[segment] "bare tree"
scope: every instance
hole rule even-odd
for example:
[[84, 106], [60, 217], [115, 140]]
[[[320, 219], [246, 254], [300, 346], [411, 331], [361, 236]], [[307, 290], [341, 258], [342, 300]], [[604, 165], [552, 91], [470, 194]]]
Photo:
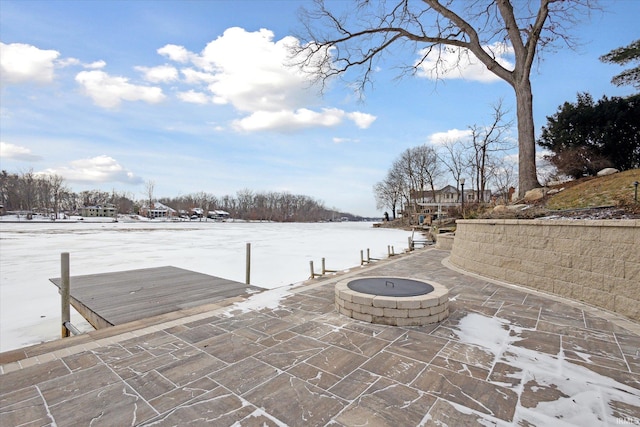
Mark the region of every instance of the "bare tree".
[[37, 180], [32, 168], [26, 172], [23, 172], [20, 181], [19, 179], [20, 189], [20, 209], [23, 210], [31, 211], [34, 209], [36, 202]]
[[254, 193], [251, 189], [245, 188], [246, 189], [239, 190], [236, 195], [238, 210], [247, 217], [249, 217], [250, 211], [253, 205]]
[[440, 144], [438, 152], [438, 159], [451, 175], [456, 183], [457, 200], [460, 200], [460, 179], [468, 162], [465, 156], [466, 151], [463, 142], [459, 140], [450, 140]]
[[399, 177], [403, 181], [404, 195], [408, 203], [412, 194], [418, 192], [423, 192], [428, 188], [435, 199], [435, 186], [436, 182], [442, 175], [442, 168], [434, 148], [425, 145], [410, 148], [401, 153], [400, 157], [395, 161], [392, 167], [392, 173]]
[[470, 166], [472, 170], [472, 178], [473, 182], [476, 186], [477, 192], [476, 200], [484, 201], [484, 194], [489, 178], [490, 169], [489, 165], [493, 161], [492, 156], [499, 152], [503, 152], [512, 148], [512, 144], [508, 137], [508, 132], [513, 124], [505, 118], [506, 114], [501, 101], [492, 106], [493, 111], [491, 123], [485, 126], [480, 126], [476, 125], [470, 126], [471, 133], [470, 160]]
[[397, 174], [395, 174], [393, 170], [390, 170], [384, 180], [374, 185], [374, 194], [376, 201], [376, 207], [379, 209], [389, 208], [392, 212], [392, 217], [395, 221], [398, 203], [400, 202], [402, 194], [402, 184], [401, 180]]
[[[208, 216], [209, 212], [214, 205], [218, 202], [215, 196], [209, 193], [203, 191], [203, 192], [198, 193], [195, 197], [199, 208], [203, 209], [203, 216], [206, 222], [208, 220]], [[202, 218], [199, 219], [202, 220]]]
[[[438, 159], [435, 149], [427, 145], [423, 145], [406, 149], [393, 163], [391, 168], [388, 173], [386, 181], [380, 188], [374, 187], [374, 194], [384, 189], [392, 193], [390, 194], [404, 206], [402, 211], [406, 211], [411, 205], [412, 198], [417, 199], [423, 196], [426, 190], [430, 190], [433, 199], [435, 199], [435, 186], [438, 180], [443, 174], [442, 166]], [[385, 189], [386, 185], [389, 189]]]
[[507, 204], [510, 202], [509, 197], [509, 190], [517, 185], [517, 175], [515, 172], [514, 163], [503, 157], [499, 159], [497, 158], [492, 159], [487, 167], [490, 171], [488, 174], [490, 182], [496, 190], [496, 195], [501, 198], [503, 204]]
[[152, 215], [151, 214], [151, 209], [153, 208], [154, 192], [155, 186], [155, 182], [151, 180], [148, 180], [145, 184], [145, 194], [147, 198], [148, 204], [148, 216]]
[[[354, 69], [362, 71], [358, 79], [362, 90], [368, 85], [381, 57], [397, 48], [412, 50], [420, 55], [417, 61], [405, 65], [405, 70], [414, 73], [434, 54], [441, 64], [444, 50], [452, 48], [458, 50], [460, 58], [471, 53], [493, 73], [512, 87], [516, 97], [519, 150], [519, 192], [522, 196], [526, 191], [539, 186], [536, 172], [535, 141], [531, 82], [530, 75], [537, 51], [561, 43], [571, 46], [568, 29], [575, 21], [578, 13], [592, 9], [596, 0], [540, 0], [538, 10], [532, 10], [532, 2], [515, 2], [511, 0], [480, 0], [459, 2], [435, 0], [396, 0], [382, 1], [356, 0], [354, 7], [346, 8], [339, 14], [328, 9], [324, 0], [316, 0], [313, 11], [303, 11], [301, 17], [308, 41], [296, 51], [299, 66], [312, 72], [324, 86], [330, 78]], [[513, 48], [515, 63], [512, 70], [505, 67], [493, 47], [496, 43]]]
[[120, 193], [114, 190], [112, 193], [112, 197], [111, 202], [117, 207], [117, 212], [121, 214], [132, 213], [134, 209], [133, 195], [129, 193], [125, 192]]
[[399, 191], [402, 209], [404, 211], [405, 207], [409, 206], [412, 192], [418, 191], [418, 180], [412, 166], [411, 158], [409, 148], [400, 155], [400, 157], [393, 162], [390, 173], [396, 176], [399, 182]]
[[52, 201], [50, 184], [47, 175], [40, 173], [36, 173], [34, 176], [35, 193], [35, 197], [32, 209], [37, 210], [42, 214], [43, 214], [49, 217], [52, 211], [51, 203]]
[[420, 191], [425, 191], [428, 187], [431, 192], [433, 201], [436, 199], [436, 192], [435, 187], [438, 180], [443, 174], [443, 169], [442, 165], [439, 161], [437, 154], [434, 148], [427, 145], [423, 145], [421, 146], [415, 147], [410, 150], [413, 166], [418, 177], [420, 187], [417, 189]]
[[112, 194], [104, 191], [98, 190], [87, 190], [83, 191], [79, 194], [80, 204], [84, 206], [101, 205], [108, 203], [112, 198]]
[[52, 214], [54, 219], [58, 217], [59, 210], [62, 199], [69, 199], [68, 195], [69, 191], [64, 184], [64, 177], [55, 174], [51, 175], [43, 173], [35, 173], [31, 170], [18, 174], [9, 174], [4, 170], [0, 175], [0, 204], [4, 205], [6, 210], [25, 210], [33, 212], [37, 212], [48, 215]]
[[0, 174], [0, 202], [6, 210], [13, 210], [16, 204], [17, 200], [17, 182], [18, 178], [17, 174], [9, 174], [6, 170], [2, 170]]
[[58, 218], [59, 205], [64, 193], [68, 191], [64, 184], [64, 179], [62, 176], [55, 174], [48, 176], [48, 183], [53, 204], [53, 218], [56, 219]]

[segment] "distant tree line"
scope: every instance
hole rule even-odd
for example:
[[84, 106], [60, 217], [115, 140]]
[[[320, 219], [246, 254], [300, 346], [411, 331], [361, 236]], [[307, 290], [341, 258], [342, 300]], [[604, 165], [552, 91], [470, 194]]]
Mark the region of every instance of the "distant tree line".
[[10, 174], [3, 169], [0, 174], [0, 202], [6, 211], [17, 211], [32, 212], [36, 211], [44, 213], [57, 215], [58, 212], [73, 208], [77, 201], [77, 195], [73, 195], [64, 183], [64, 179], [58, 175], [40, 175], [30, 171], [19, 174]]
[[220, 197], [205, 192], [201, 192], [188, 195], [170, 198], [160, 198], [158, 201], [179, 211], [188, 211], [194, 207], [200, 207], [206, 213], [212, 210], [223, 210], [229, 213], [232, 218], [251, 220], [261, 220], [281, 222], [308, 222], [337, 219], [344, 217], [355, 219], [353, 215], [342, 213], [335, 210], [327, 209], [322, 202], [305, 195], [296, 195], [284, 192], [255, 192], [248, 189], [244, 189], [237, 192], [235, 196], [227, 195]]
[[5, 212], [37, 213], [58, 218], [62, 213], [79, 214], [81, 207], [114, 204], [119, 214], [136, 214], [143, 205], [148, 205], [157, 201], [179, 212], [189, 213], [196, 208], [202, 209], [205, 218], [210, 210], [223, 210], [228, 212], [232, 218], [251, 220], [262, 220], [284, 222], [306, 222], [337, 219], [346, 217], [351, 220], [360, 218], [353, 215], [326, 208], [322, 202], [307, 196], [278, 192], [254, 192], [248, 189], [238, 191], [235, 196], [227, 195], [220, 197], [204, 192], [195, 193], [176, 197], [165, 197], [156, 199], [153, 194], [154, 188], [153, 182], [147, 182], [145, 198], [138, 200], [134, 199], [133, 194], [124, 192], [95, 190], [74, 192], [66, 185], [63, 176], [34, 173], [32, 170], [20, 173], [12, 173], [2, 170], [0, 174], [0, 200]]
[[3, 207], [5, 212], [13, 212], [36, 213], [57, 216], [63, 213], [77, 213], [84, 206], [114, 204], [120, 213], [134, 213], [137, 209], [137, 205], [130, 193], [123, 193], [114, 191], [108, 192], [97, 190], [74, 192], [66, 185], [63, 177], [55, 174], [49, 174], [35, 173], [31, 170], [19, 173], [9, 173], [5, 170], [0, 171], [0, 203]]

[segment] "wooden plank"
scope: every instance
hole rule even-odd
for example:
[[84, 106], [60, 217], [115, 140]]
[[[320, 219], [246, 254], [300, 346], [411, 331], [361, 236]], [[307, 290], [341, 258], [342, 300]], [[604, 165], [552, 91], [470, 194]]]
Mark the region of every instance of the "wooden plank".
[[[264, 289], [226, 279], [195, 272], [171, 266], [70, 277], [72, 304], [94, 327], [99, 328], [109, 325], [117, 325], [200, 305], [208, 304], [229, 298], [250, 294]], [[62, 278], [53, 278], [49, 280], [60, 288]]]

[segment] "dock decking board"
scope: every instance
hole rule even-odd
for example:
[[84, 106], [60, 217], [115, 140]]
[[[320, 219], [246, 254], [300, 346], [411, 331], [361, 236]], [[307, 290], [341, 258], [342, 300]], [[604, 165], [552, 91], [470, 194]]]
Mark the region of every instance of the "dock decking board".
[[[206, 304], [263, 290], [264, 289], [234, 281], [170, 266], [70, 277], [70, 296], [92, 313], [83, 313], [84, 308], [73, 305], [85, 317], [97, 315], [113, 326], [145, 318]], [[61, 278], [53, 278], [49, 280], [60, 288]]]

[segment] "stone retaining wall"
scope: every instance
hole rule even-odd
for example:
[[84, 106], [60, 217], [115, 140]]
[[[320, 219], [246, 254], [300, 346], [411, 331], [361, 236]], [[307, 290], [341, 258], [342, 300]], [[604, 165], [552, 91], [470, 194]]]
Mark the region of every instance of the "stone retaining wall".
[[453, 246], [454, 238], [454, 233], [444, 233], [436, 235], [436, 243], [435, 245], [436, 249], [447, 250], [452, 250]]
[[458, 220], [450, 262], [457, 267], [484, 276], [577, 300], [619, 313], [640, 322], [640, 220]]

